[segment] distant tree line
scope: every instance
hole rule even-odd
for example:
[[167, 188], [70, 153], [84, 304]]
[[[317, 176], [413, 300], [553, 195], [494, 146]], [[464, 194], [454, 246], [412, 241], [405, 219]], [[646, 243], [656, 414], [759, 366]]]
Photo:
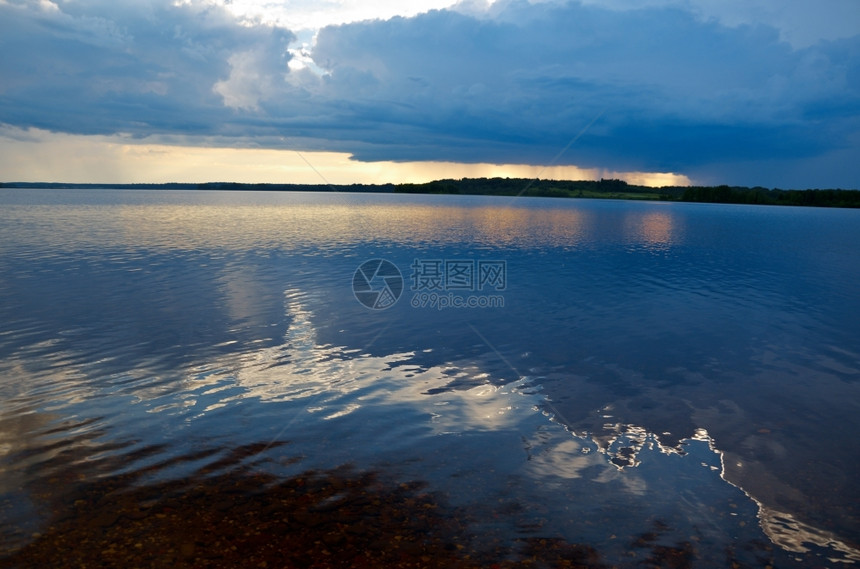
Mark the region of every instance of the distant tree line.
[[420, 184], [397, 184], [394, 192], [414, 193], [484, 195], [513, 195], [555, 197], [598, 197], [628, 199], [657, 199], [665, 201], [809, 206], [860, 208], [860, 190], [830, 189], [785, 190], [759, 187], [715, 186], [668, 186], [657, 188], [630, 184], [620, 179], [610, 179], [574, 181], [536, 180], [513, 178], [475, 178], [471, 179], [446, 179]]
[[88, 183], [36, 182], [18, 182], [4, 183], [0, 182], [0, 188], [82, 189], [110, 189], [133, 190], [137, 189], [160, 190], [222, 190], [245, 191], [328, 191], [351, 192], [394, 192], [394, 184], [350, 184], [346, 185], [255, 183], [226, 182], [186, 183], [171, 182], [167, 183], [142, 183], [122, 184]]
[[35, 188], [122, 189], [184, 189], [258, 191], [318, 191], [485, 195], [584, 198], [638, 199], [695, 202], [860, 208], [860, 190], [830, 189], [785, 190], [760, 187], [716, 186], [669, 186], [657, 188], [631, 184], [619, 179], [567, 181], [497, 177], [485, 178], [444, 179], [420, 184], [355, 184], [345, 185], [301, 184], [253, 184], [230, 182], [145, 184], [76, 184], [54, 183], [0, 183], [0, 187]]
[[660, 191], [651, 187], [631, 185], [622, 180], [614, 179], [571, 181], [512, 178], [465, 178], [461, 179], [446, 179], [418, 184], [397, 184], [394, 192], [407, 193], [458, 194], [471, 195], [513, 195], [556, 197], [586, 197], [589, 193], [612, 194], [642, 194], [653, 195]]
[[860, 191], [854, 190], [832, 189], [818, 189], [796, 190], [768, 189], [761, 187], [732, 187], [725, 185], [713, 187], [702, 187], [698, 186], [685, 188], [680, 200], [690, 202], [785, 205], [825, 207], [839, 207], [856, 208], [860, 207]]

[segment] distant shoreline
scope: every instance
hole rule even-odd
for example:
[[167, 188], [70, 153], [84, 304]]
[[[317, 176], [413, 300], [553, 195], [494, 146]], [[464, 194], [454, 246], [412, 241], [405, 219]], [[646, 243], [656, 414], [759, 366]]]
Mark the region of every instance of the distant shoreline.
[[569, 181], [511, 178], [464, 178], [439, 180], [418, 184], [286, 184], [219, 182], [195, 183], [145, 183], [123, 184], [43, 182], [14, 182], [0, 183], [0, 188], [39, 189], [110, 189], [133, 190], [223, 190], [246, 191], [303, 191], [482, 195], [643, 200], [689, 202], [860, 208], [860, 190], [834, 189], [808, 189], [804, 190], [720, 185], [716, 186], [675, 186], [653, 187], [635, 185], [616, 179]]

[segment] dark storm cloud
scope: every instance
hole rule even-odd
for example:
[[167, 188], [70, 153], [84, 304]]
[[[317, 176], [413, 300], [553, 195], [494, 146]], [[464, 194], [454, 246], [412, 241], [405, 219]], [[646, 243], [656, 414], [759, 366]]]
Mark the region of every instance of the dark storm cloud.
[[[0, 45], [6, 55], [0, 63], [0, 123], [75, 133], [125, 132], [140, 136], [203, 135], [227, 144], [346, 151], [363, 160], [442, 160], [549, 164], [589, 123], [594, 123], [557, 162], [618, 170], [671, 171], [708, 177], [718, 168], [731, 181], [731, 164], [743, 162], [747, 177], [755, 160], [774, 171], [790, 163], [829, 163], [860, 146], [860, 36], [796, 47], [782, 41], [778, 30], [764, 25], [729, 26], [668, 6], [616, 11], [573, 3], [498, 2], [487, 10], [436, 11], [412, 17], [323, 28], [311, 55], [319, 70], [288, 70], [290, 31], [240, 21], [213, 5], [153, 3], [127, 5], [110, 3], [0, 3]], [[840, 180], [858, 180], [857, 167], [841, 167]]]
[[416, 142], [436, 158], [457, 159], [473, 153], [447, 143], [433, 150], [435, 136], [451, 138], [491, 150], [493, 158], [509, 161], [519, 158], [545, 163], [600, 112], [602, 117], [563, 160], [581, 165], [682, 171], [718, 160], [813, 156], [845, 143], [857, 129], [860, 94], [857, 84], [857, 38], [796, 50], [780, 40], [777, 30], [761, 26], [729, 28], [713, 22], [702, 22], [681, 10], [663, 8], [615, 13], [571, 4], [566, 6], [511, 3], [490, 18], [478, 19], [450, 12], [324, 29], [314, 55], [318, 64], [332, 71], [330, 81], [334, 91], [345, 92], [350, 84], [363, 92], [364, 106], [357, 115], [394, 123], [399, 135], [390, 149], [386, 145], [358, 150], [359, 158], [414, 158]]
[[105, 2], [71, 2], [54, 5], [48, 2], [0, 3], [0, 47], [5, 55], [0, 62], [0, 122], [25, 127], [33, 126], [50, 130], [85, 134], [127, 132], [138, 135], [183, 132], [206, 133], [215, 130], [225, 114], [223, 99], [213, 88], [216, 82], [231, 75], [230, 58], [245, 53], [266, 52], [264, 71], [275, 80], [286, 73], [286, 48], [292, 34], [275, 28], [242, 26], [224, 10], [214, 6], [173, 5], [166, 2]]

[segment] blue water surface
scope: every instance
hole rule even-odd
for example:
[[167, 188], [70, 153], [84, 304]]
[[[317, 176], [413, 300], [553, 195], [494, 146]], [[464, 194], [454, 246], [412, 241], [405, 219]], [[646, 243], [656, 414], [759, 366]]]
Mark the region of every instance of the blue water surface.
[[[694, 543], [697, 558], [811, 567], [860, 561], [860, 444], [854, 433], [860, 425], [860, 210], [599, 200], [334, 193], [0, 189], [0, 518], [8, 543], [23, 543], [46, 522], [37, 488], [71, 464], [89, 476], [108, 476], [148, 466], [152, 480], [186, 476], [214, 453], [261, 442], [267, 447], [254, 465], [280, 475], [347, 464], [425, 482], [473, 517], [475, 535], [500, 540], [539, 535], [593, 545], [609, 563], [636, 566], [643, 533], [669, 545]], [[369, 260], [385, 260], [399, 269], [402, 287], [391, 278], [355, 272]], [[366, 291], [394, 295], [377, 310], [359, 302]]]

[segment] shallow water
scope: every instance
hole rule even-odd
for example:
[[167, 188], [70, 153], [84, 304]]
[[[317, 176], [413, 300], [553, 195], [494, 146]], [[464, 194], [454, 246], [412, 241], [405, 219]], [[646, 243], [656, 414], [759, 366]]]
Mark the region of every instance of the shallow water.
[[[731, 559], [747, 565], [788, 562], [801, 567], [860, 560], [860, 454], [855, 433], [860, 421], [860, 254], [860, 212], [850, 210], [587, 200], [364, 194], [1, 189], [0, 198], [0, 518], [7, 547], [25, 545], [51, 521], [52, 499], [43, 489], [72, 470], [82, 480], [146, 471], [138, 485], [197, 475], [202, 465], [245, 445], [260, 445], [245, 466], [283, 477], [347, 464], [402, 480], [419, 480], [469, 515], [476, 540], [501, 541], [543, 536], [591, 545], [610, 563], [636, 565], [637, 543], [694, 544], [696, 559]], [[384, 259], [401, 271], [403, 290], [376, 276], [366, 295], [356, 269], [371, 259]], [[363, 305], [385, 282], [398, 299], [384, 310]], [[472, 298], [477, 308], [437, 307]]]

